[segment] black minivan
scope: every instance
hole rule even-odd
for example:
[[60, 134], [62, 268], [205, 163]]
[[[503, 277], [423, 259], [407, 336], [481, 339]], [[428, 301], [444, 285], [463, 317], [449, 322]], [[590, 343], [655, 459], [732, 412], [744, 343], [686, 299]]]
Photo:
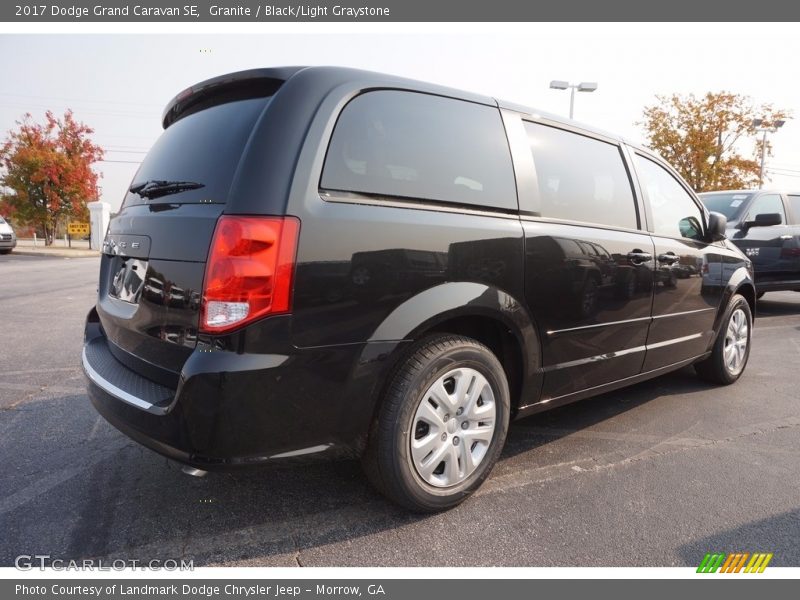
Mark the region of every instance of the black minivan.
[[434, 512], [460, 503], [485, 480], [503, 448], [509, 421], [653, 377], [692, 364], [701, 376], [723, 385], [736, 381], [747, 364], [755, 303], [752, 262], [725, 238], [725, 216], [707, 211], [673, 169], [647, 150], [576, 123], [487, 97], [380, 74], [338, 67], [253, 69], [208, 80], [179, 93], [165, 109], [162, 134], [142, 164], [104, 240], [98, 302], [87, 318], [83, 362], [92, 403], [109, 422], [140, 443], [199, 471], [314, 458], [361, 457], [370, 480], [388, 497], [413, 510]]

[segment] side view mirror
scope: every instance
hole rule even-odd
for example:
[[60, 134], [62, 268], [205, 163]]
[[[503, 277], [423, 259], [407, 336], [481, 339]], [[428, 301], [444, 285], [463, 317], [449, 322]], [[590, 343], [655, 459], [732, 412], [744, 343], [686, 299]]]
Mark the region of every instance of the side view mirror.
[[779, 225], [782, 223], [782, 216], [778, 213], [764, 213], [756, 215], [754, 222], [753, 220], [746, 223], [749, 227], [761, 227]]
[[727, 219], [723, 214], [716, 212], [709, 212], [707, 238], [712, 242], [720, 241], [726, 239]]

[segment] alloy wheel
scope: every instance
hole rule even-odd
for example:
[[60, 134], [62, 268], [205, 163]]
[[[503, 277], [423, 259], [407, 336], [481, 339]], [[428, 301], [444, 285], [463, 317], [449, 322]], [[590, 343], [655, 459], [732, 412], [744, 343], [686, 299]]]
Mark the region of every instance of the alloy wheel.
[[744, 312], [741, 308], [737, 308], [731, 315], [726, 329], [723, 354], [726, 368], [733, 375], [739, 374], [744, 367], [747, 350], [749, 330], [748, 320]]

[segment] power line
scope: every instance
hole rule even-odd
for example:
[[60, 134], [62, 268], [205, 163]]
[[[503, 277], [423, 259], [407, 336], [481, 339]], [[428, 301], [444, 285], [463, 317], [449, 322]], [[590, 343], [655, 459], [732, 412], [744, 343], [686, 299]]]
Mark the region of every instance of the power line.
[[771, 170], [767, 170], [768, 174], [775, 175], [783, 177], [800, 178], [800, 174], [793, 174], [776, 172]]
[[108, 144], [107, 149], [127, 150], [147, 152], [147, 148], [137, 146], [133, 146], [114, 144]]
[[[158, 118], [156, 112], [150, 113], [130, 112], [124, 111], [106, 110], [99, 108], [88, 108], [77, 105], [70, 106], [65, 104], [60, 105], [70, 109], [77, 114], [88, 114], [101, 116], [129, 117], [134, 118], [151, 119]], [[0, 105], [8, 108], [15, 107], [19, 107], [27, 110], [34, 109], [53, 110], [53, 105], [33, 104], [18, 102], [0, 102]]]
[[52, 96], [31, 95], [11, 93], [0, 93], [0, 96], [8, 96], [53, 101], [53, 100], [75, 102], [84, 102], [100, 104], [114, 104], [136, 106], [162, 107], [162, 105], [153, 103], [131, 102], [124, 101], [84, 98], [72, 98]]
[[147, 154], [147, 151], [143, 150], [142, 151], [126, 150], [117, 150], [109, 148], [107, 148], [103, 149], [107, 152], [114, 153], [138, 154], [142, 155]]
[[95, 162], [112, 163], [137, 164], [141, 164], [142, 161], [138, 161], [118, 160], [114, 160], [102, 159], [98, 161]]
[[800, 173], [800, 169], [789, 168], [779, 167], [777, 165], [773, 165], [770, 169], [770, 170], [774, 170], [785, 171], [792, 173]]

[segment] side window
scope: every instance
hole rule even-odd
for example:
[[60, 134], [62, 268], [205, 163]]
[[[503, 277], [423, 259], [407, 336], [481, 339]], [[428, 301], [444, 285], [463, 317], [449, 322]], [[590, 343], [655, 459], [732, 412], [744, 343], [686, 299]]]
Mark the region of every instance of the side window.
[[689, 194], [671, 173], [653, 161], [636, 154], [635, 163], [641, 185], [648, 199], [652, 213], [654, 234], [676, 238], [680, 237], [697, 240], [703, 240], [702, 212]]
[[793, 224], [800, 224], [800, 195], [789, 195], [787, 196], [793, 215]]
[[629, 177], [618, 146], [595, 139], [549, 126], [525, 122], [538, 180], [541, 205], [541, 216], [627, 228], [637, 228], [635, 202]]
[[771, 214], [778, 213], [781, 217], [781, 223], [784, 224], [787, 222], [784, 208], [780, 195], [776, 194], [766, 194], [755, 199], [748, 211], [748, 214], [745, 220], [750, 221], [755, 220], [756, 216], [760, 214]]
[[513, 210], [517, 209], [516, 187], [509, 149], [501, 117], [497, 109], [479, 104], [420, 93], [387, 90], [370, 92], [357, 96], [344, 108], [336, 124], [327, 153], [320, 184], [323, 189], [404, 198], [429, 200]]

